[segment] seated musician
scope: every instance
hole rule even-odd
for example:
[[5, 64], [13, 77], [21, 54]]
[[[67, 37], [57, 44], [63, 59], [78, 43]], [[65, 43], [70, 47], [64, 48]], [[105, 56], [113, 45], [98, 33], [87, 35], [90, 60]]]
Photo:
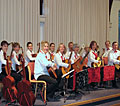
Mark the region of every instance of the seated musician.
[[47, 68], [47, 67], [51, 67], [56, 68], [56, 64], [51, 62], [52, 61], [48, 61], [46, 54], [48, 52], [49, 48], [49, 43], [46, 41], [42, 41], [41, 44], [41, 48], [42, 48], [38, 54], [35, 60], [34, 76], [36, 80], [41, 80], [46, 81], [48, 85], [47, 88], [47, 99], [50, 100], [50, 98], [53, 98], [54, 93], [58, 86], [58, 84], [56, 80], [57, 79], [52, 78], [49, 74]]
[[7, 74], [5, 68], [2, 67], [2, 65], [6, 65], [6, 62], [4, 54], [6, 54], [8, 49], [8, 42], [6, 41], [2, 41], [1, 44], [0, 57], [0, 81], [2, 81], [2, 80]]
[[66, 49], [65, 45], [62, 43], [60, 43], [57, 50], [57, 53], [55, 54], [54, 61], [57, 65], [57, 69], [56, 73], [58, 77], [58, 79], [57, 79], [59, 83], [59, 87], [62, 88], [63, 84], [63, 80], [61, 80], [62, 72], [61, 67], [65, 67], [66, 68], [70, 65], [66, 63], [65, 62], [66, 56], [65, 58]]
[[78, 44], [73, 44], [73, 50], [71, 58], [71, 64], [73, 64], [76, 60], [77, 62], [77, 60], [80, 56], [80, 54], [78, 54], [79, 50], [79, 48]]
[[50, 48], [49, 52], [47, 52], [46, 56], [47, 54], [47, 59], [53, 61], [54, 63], [54, 57], [56, 53], [54, 52], [55, 50], [55, 44], [54, 43], [50, 43]]
[[69, 42], [68, 45], [68, 49], [65, 55], [68, 60], [71, 53], [73, 50], [73, 42]]
[[110, 41], [108, 39], [105, 43], [105, 50], [103, 54], [103, 57], [108, 57], [109, 52], [112, 50], [112, 47], [110, 47]]
[[90, 48], [86, 45], [82, 54], [82, 58], [88, 53], [89, 49]]
[[32, 57], [32, 54], [34, 54], [33, 47], [33, 46], [32, 42], [28, 42], [27, 44], [27, 48], [28, 50], [26, 52], [26, 60], [28, 63], [32, 61], [35, 61], [35, 57]]
[[[97, 59], [98, 55], [96, 50], [97, 48], [97, 42], [95, 41], [91, 41], [90, 45], [90, 49], [91, 49], [88, 55], [88, 64], [87, 62], [88, 67], [93, 67], [92, 64], [93, 63], [99, 63], [99, 61]], [[97, 83], [92, 83], [90, 84], [92, 88], [96, 87]]]
[[34, 54], [33, 47], [33, 46], [32, 42], [27, 42], [27, 49], [26, 53], [26, 57], [25, 61], [26, 59], [25, 64], [25, 68], [26, 76], [26, 80], [29, 80], [29, 75], [27, 66], [29, 62], [34, 62], [36, 57], [32, 57], [32, 54]]
[[[6, 53], [8, 48], [8, 44], [7, 41], [2, 41], [1, 44], [2, 48], [0, 58], [1, 65], [2, 64], [6, 65], [6, 59], [5, 61], [6, 57], [6, 55], [4, 58], [3, 53]], [[18, 74], [13, 70], [11, 70], [11, 76], [15, 79], [16, 83], [16, 84], [21, 80], [21, 76]], [[2, 73], [2, 74], [6, 76], [7, 75], [5, 70], [4, 67], [2, 71], [1, 69]], [[14, 64], [13, 61], [12, 64]]]
[[58, 49], [57, 50], [57, 54], [56, 52], [54, 60], [57, 65], [57, 69], [61, 68], [59, 67], [65, 67], [66, 68], [70, 65], [66, 63], [64, 63], [64, 62], [66, 58], [65, 56], [66, 50], [66, 48], [64, 44], [62, 43], [60, 43]]
[[[108, 64], [110, 65], [119, 64], [120, 66], [120, 60], [117, 60], [117, 59], [120, 55], [120, 51], [116, 49], [118, 49], [118, 43], [117, 42], [113, 42], [112, 45], [112, 49], [109, 53], [108, 58]], [[120, 69], [119, 71], [116, 67], [115, 70], [115, 80], [112, 81], [112, 87], [117, 88], [116, 81], [116, 73], [120, 71]]]
[[[80, 55], [79, 53], [78, 55], [79, 49], [79, 48], [78, 44], [73, 44], [73, 50], [70, 60], [71, 60], [71, 64], [73, 64], [79, 59]], [[68, 87], [72, 89], [73, 87], [73, 77], [71, 78], [69, 78], [68, 85]], [[74, 74], [72, 73], [69, 75], [72, 76]]]

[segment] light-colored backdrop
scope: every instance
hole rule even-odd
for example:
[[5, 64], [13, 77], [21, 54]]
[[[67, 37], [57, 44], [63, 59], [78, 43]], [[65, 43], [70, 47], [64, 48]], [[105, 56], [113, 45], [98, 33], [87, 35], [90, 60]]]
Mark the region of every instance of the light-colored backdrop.
[[37, 44], [40, 40], [40, 21], [44, 21], [45, 23], [44, 37], [43, 38], [44, 40], [48, 40], [50, 42], [55, 42], [56, 46], [60, 43], [63, 42], [66, 46], [69, 41], [72, 41], [79, 44], [80, 45], [84, 43], [89, 45], [90, 41], [92, 40], [96, 40], [100, 46], [100, 48], [104, 47], [104, 43], [105, 41], [108, 37], [109, 24], [108, 23], [108, 0], [43, 0], [45, 1], [44, 6], [45, 4], [45, 13], [44, 17], [40, 17], [40, 9], [39, 4], [40, 6], [40, 1], [38, 0], [0, 0], [0, 42], [4, 39], [8, 41], [8, 42], [15, 41], [19, 42], [25, 49], [26, 51], [26, 44], [28, 41], [32, 41], [34, 45], [34, 50], [37, 51]]

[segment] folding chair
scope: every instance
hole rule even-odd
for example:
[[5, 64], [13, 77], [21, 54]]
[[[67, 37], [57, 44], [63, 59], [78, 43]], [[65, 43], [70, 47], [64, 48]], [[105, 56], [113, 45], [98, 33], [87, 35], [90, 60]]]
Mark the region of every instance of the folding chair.
[[[38, 84], [43, 84], [42, 91], [42, 93], [40, 90], [40, 93], [45, 104], [46, 104], [46, 82], [44, 81], [39, 80], [35, 80], [34, 77], [32, 80], [32, 76], [34, 76], [34, 62], [29, 62], [28, 65], [28, 70], [29, 76], [29, 80], [31, 83], [35, 83], [36, 85], [35, 92], [35, 96], [36, 98], [37, 92]], [[43, 95], [43, 91], [44, 93], [44, 98]]]

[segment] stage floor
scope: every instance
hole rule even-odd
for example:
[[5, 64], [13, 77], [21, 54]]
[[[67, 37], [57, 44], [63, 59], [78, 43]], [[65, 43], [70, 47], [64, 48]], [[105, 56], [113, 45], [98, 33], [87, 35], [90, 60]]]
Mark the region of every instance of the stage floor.
[[[61, 106], [65, 105], [66, 106], [70, 106], [68, 105], [74, 103], [78, 103], [78, 104], [82, 101], [90, 100], [93, 99], [102, 97], [107, 96], [113, 95], [120, 94], [120, 83], [118, 83], [119, 88], [118, 89], [108, 88], [110, 89], [100, 88], [97, 90], [88, 92], [87, 90], [85, 93], [85, 95], [79, 94], [78, 93], [75, 97], [75, 94], [73, 94], [67, 98], [66, 102], [64, 104], [64, 98], [62, 97], [57, 100], [53, 102], [47, 102], [47, 106]], [[101, 103], [96, 105], [96, 104], [83, 105], [86, 106], [111, 106], [111, 105], [120, 103], [120, 97], [118, 98], [113, 100], [109, 100], [106, 102], [99, 102]], [[35, 105], [33, 106], [44, 106], [44, 104], [39, 97], [36, 99]], [[0, 106], [5, 106], [6, 103], [1, 103]], [[78, 105], [72, 104], [74, 105], [72, 106], [80, 106]], [[2, 101], [4, 100], [2, 97]], [[17, 104], [14, 106], [18, 106]], [[11, 106], [13, 106], [12, 104]]]

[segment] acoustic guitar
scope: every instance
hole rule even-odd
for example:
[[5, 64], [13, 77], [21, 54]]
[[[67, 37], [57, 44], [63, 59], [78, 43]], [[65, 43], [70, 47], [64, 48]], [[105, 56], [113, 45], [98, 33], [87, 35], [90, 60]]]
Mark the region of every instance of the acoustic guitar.
[[10, 71], [12, 61], [11, 63], [10, 58], [10, 57], [8, 57], [6, 58], [7, 64], [5, 67], [6, 72], [7, 70], [7, 76], [5, 78], [4, 77], [2, 81], [3, 85], [3, 97], [8, 101], [10, 101], [10, 103], [14, 102], [16, 100], [18, 92], [17, 91], [16, 87], [15, 86], [15, 82], [14, 78], [10, 75], [11, 73], [11, 69]]
[[85, 60], [89, 53], [89, 50], [83, 58], [80, 56], [79, 58], [72, 66], [76, 71], [77, 72], [81, 72], [79, 71], [83, 70], [83, 65], [84, 67], [87, 63], [87, 61], [85, 61]]
[[102, 61], [99, 55], [100, 55], [100, 52], [98, 52], [98, 56], [96, 60], [100, 61], [98, 63], [94, 63], [94, 62], [90, 65], [95, 68], [96, 67], [100, 67], [102, 63]]
[[[115, 64], [115, 67], [119, 70], [120, 69], [120, 65], [119, 64]], [[118, 56], [117, 60], [120, 60], [120, 56]]]
[[[63, 75], [67, 73], [68, 73], [71, 68], [71, 64], [70, 60], [72, 55], [72, 50], [69, 57], [69, 59], [67, 59], [66, 58], [65, 63], [69, 64], [68, 68], [62, 67], [60, 68], [62, 72]], [[69, 77], [69, 75], [67, 75], [66, 78], [67, 80]]]

